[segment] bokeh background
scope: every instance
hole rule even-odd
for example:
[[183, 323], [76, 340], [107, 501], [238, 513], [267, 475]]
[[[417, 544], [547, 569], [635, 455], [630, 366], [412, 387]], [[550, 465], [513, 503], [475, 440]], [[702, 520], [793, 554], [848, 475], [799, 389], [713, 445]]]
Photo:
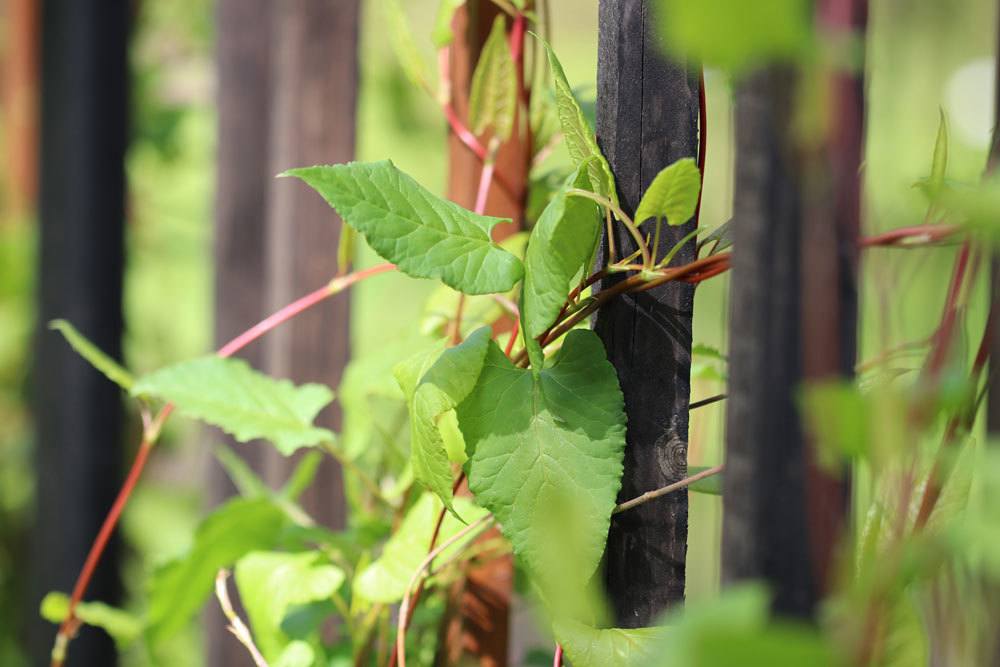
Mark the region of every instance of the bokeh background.
[[[215, 8], [211, 0], [135, 0], [129, 54], [131, 117], [128, 131], [124, 295], [124, 357], [127, 367], [142, 372], [210, 351], [213, 334], [213, 205], [216, 179]], [[927, 174], [941, 110], [948, 118], [951, 131], [949, 177], [974, 181], [982, 169], [992, 124], [995, 3], [987, 0], [872, 0], [867, 62], [868, 105], [865, 233], [921, 222], [925, 204], [914, 183]], [[36, 504], [36, 481], [31, 404], [33, 334], [43, 323], [36, 321], [37, 277], [45, 269], [37, 255], [39, 0], [4, 0], [0, 5], [0, 151], [4, 165], [0, 180], [0, 666], [27, 666], [26, 627], [37, 622], [37, 583], [29, 581], [30, 538]], [[434, 102], [410, 84], [387, 45], [382, 17], [375, 0], [362, 0], [357, 159], [390, 158], [433, 190], [443, 191], [446, 175], [445, 124]], [[145, 575], [154, 564], [183, 551], [209, 502], [205, 481], [214, 462], [201, 430], [176, 420], [122, 521], [125, 607], [142, 609]], [[943, 295], [950, 252], [871, 251], [864, 260], [865, 294], [862, 338], [864, 351], [919, 337], [929, 331]], [[399, 341], [402, 331], [419, 326], [432, 284], [390, 276], [359, 286], [351, 303], [351, 354], [361, 359]], [[732, 178], [731, 82], [715, 71], [707, 72], [710, 135], [703, 226], [714, 227], [729, 219]], [[555, 0], [552, 40], [580, 97], [592, 101], [595, 92], [597, 0]], [[688, 596], [707, 596], [717, 589], [720, 504], [716, 498], [692, 494]], [[699, 287], [694, 340], [725, 348], [726, 280]], [[720, 460], [722, 408], [717, 405], [692, 414], [690, 465], [711, 464]], [[404, 0], [405, 8], [426, 60], [433, 63], [429, 37], [437, 0]], [[167, 664], [197, 666], [204, 662], [200, 627], [192, 627], [172, 644]], [[696, 366], [693, 399], [718, 393], [724, 386], [716, 373]], [[139, 651], [123, 656], [125, 665], [147, 665], [148, 656]], [[895, 307], [890, 318], [881, 306], [888, 297]], [[337, 249], [329, 248], [332, 273]]]

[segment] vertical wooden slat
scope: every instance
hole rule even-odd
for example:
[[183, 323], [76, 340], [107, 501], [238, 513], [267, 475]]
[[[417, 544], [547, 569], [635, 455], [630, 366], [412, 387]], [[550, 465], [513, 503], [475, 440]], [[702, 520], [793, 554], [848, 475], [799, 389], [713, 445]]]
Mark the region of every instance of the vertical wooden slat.
[[39, 3], [35, 0], [6, 0], [5, 35], [6, 40], [3, 70], [3, 115], [6, 171], [5, 212], [15, 217], [29, 213], [36, 199], [37, 182], [38, 124], [37, 110], [38, 80], [38, 26]]
[[[275, 32], [272, 68], [273, 98], [270, 139], [270, 174], [275, 174], [292, 167], [347, 162], [354, 158], [358, 65], [357, 59], [359, 0], [290, 0], [272, 5]], [[267, 293], [269, 313], [328, 282], [337, 272], [336, 249], [342, 223], [330, 207], [306, 185], [292, 179], [271, 179], [266, 243], [268, 284]], [[274, 331], [265, 341], [266, 369], [276, 376], [337, 386], [350, 354], [350, 297], [345, 292]], [[332, 459], [325, 459], [314, 482], [301, 501], [308, 512], [328, 528], [344, 527], [345, 509], [341, 471]], [[266, 476], [275, 483], [286, 479], [291, 461], [269, 451]], [[318, 423], [339, 431], [339, 411], [326, 409]]]
[[787, 130], [794, 105], [794, 73], [787, 69], [773, 68], [747, 78], [739, 85], [736, 97], [736, 167], [734, 207], [728, 399], [727, 406], [726, 471], [724, 480], [722, 566], [724, 584], [745, 579], [763, 579], [772, 586], [776, 612], [809, 617], [818, 596], [812, 575], [805, 498], [803, 439], [794, 396], [802, 375], [800, 330], [801, 224], [798, 167], [793, 158]]
[[[216, 10], [216, 40], [218, 126], [215, 217], [215, 309], [214, 338], [217, 348], [267, 314], [267, 281], [265, 244], [268, 194], [273, 175], [269, 158], [268, 132], [270, 128], [272, 35], [271, 0], [219, 0]], [[225, 630], [225, 618], [214, 607], [205, 617], [207, 632], [206, 656], [208, 665], [240, 664], [246, 657], [245, 649]], [[221, 466], [213, 465], [208, 468], [209, 501], [214, 507], [236, 491]], [[255, 470], [262, 471], [265, 451], [263, 444], [239, 446], [238, 451]], [[239, 354], [256, 368], [263, 368], [263, 345], [252, 345]], [[211, 442], [235, 443], [219, 431], [212, 430]]]
[[[68, 318], [99, 347], [118, 358], [121, 352], [124, 197], [125, 188], [124, 159], [127, 131], [127, 49], [130, 4], [121, 0], [48, 0], [42, 7], [42, 68], [40, 194], [40, 249], [37, 334], [34, 365], [34, 392], [36, 471], [36, 506], [31, 600], [34, 610], [45, 591], [70, 589], [122, 479], [122, 407], [120, 391], [74, 353], [58, 334], [47, 329], [49, 319]], [[105, 633], [85, 627], [71, 649], [73, 661], [81, 665], [115, 665], [115, 648]], [[118, 550], [113, 542], [90, 584], [88, 597], [111, 603], [119, 601]], [[47, 664], [54, 631], [32, 611], [28, 619], [33, 664]]]
[[[864, 118], [864, 72], [807, 72], [828, 87], [827, 125], [817, 127], [818, 134], [804, 136], [796, 112], [801, 74], [793, 67], [772, 66], [748, 78], [738, 87], [736, 116], [737, 146], [729, 390], [723, 532], [723, 577], [726, 582], [748, 579], [765, 579], [774, 590], [777, 613], [809, 618], [829, 584], [847, 507], [847, 480], [821, 468], [802, 424], [795, 400], [803, 382], [853, 377], [857, 340], [857, 272]], [[864, 33], [867, 15], [866, 0], [821, 0], [816, 3], [817, 24], [826, 32]]]
[[[697, 155], [698, 80], [685, 63], [669, 62], [662, 54], [648, 0], [601, 0], [599, 8], [597, 139], [615, 174], [623, 210], [633, 213], [645, 189], [660, 170], [680, 158]], [[688, 411], [694, 287], [668, 283], [656, 289], [615, 299], [596, 314], [595, 326], [618, 373], [628, 418], [625, 470], [619, 499], [630, 498], [685, 477], [687, 466]], [[607, 589], [619, 627], [650, 626], [665, 607], [684, 601], [687, 536], [687, 494], [679, 491], [613, 518], [606, 551]], [[660, 258], [691, 228], [691, 224], [665, 228], [658, 251]], [[615, 243], [620, 257], [631, 253], [637, 246], [621, 226], [616, 230]], [[694, 260], [694, 245], [689, 243], [676, 255], [675, 265]], [[602, 290], [621, 279], [620, 275], [601, 282]]]

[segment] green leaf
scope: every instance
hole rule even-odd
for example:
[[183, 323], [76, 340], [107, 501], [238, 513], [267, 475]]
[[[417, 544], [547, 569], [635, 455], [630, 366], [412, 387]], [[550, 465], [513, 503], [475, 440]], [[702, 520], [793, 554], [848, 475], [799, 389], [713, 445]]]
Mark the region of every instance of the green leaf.
[[668, 224], [674, 226], [683, 225], [691, 219], [695, 211], [701, 186], [701, 175], [693, 158], [683, 158], [662, 169], [653, 180], [645, 192], [638, 206], [635, 217], [636, 224], [640, 224], [651, 218], [665, 218]]
[[274, 667], [313, 667], [316, 663], [315, 651], [309, 644], [303, 641], [297, 640], [289, 643], [282, 652], [278, 659], [272, 663]]
[[266, 659], [273, 660], [281, 654], [290, 641], [280, 627], [290, 607], [331, 598], [344, 582], [346, 576], [342, 570], [328, 563], [322, 563], [319, 552], [291, 553], [256, 551], [243, 556], [235, 565], [235, 577], [241, 600], [252, 626], [255, 642]]
[[939, 110], [940, 116], [939, 124], [932, 161], [931, 173], [928, 185], [930, 190], [931, 198], [936, 197], [943, 189], [946, 175], [948, 160], [948, 128], [947, 119], [943, 110]]
[[260, 437], [272, 441], [280, 452], [287, 455], [299, 448], [333, 440], [333, 434], [326, 429], [315, 427], [312, 423], [319, 411], [333, 400], [333, 394], [327, 387], [317, 384], [306, 384], [296, 387], [290, 381], [273, 379], [252, 369], [246, 362], [236, 359], [225, 359], [212, 356], [184, 362], [161, 369], [139, 379], [130, 392], [135, 396], [150, 396], [174, 404], [181, 413], [219, 427], [243, 443]]
[[[625, 437], [625, 418], [623, 401], [615, 370], [607, 360], [602, 343], [593, 331], [575, 330], [569, 333], [551, 366], [536, 375], [515, 367], [493, 342], [475, 389], [458, 408], [459, 422], [471, 454], [468, 466], [469, 485], [479, 503], [494, 513], [517, 554], [539, 581], [565, 566], [565, 554], [572, 554], [584, 583], [600, 560], [620, 484]], [[551, 530], [558, 527], [565, 538], [553, 545]]]
[[[389, 38], [388, 39], [405, 74], [415, 86], [429, 90], [428, 77], [424, 60], [416, 46], [407, 19], [405, 11], [398, 0], [382, 0], [381, 5]], [[341, 238], [341, 248], [350, 236], [345, 228]], [[341, 263], [341, 267], [346, 266], [345, 262]]]
[[664, 656], [670, 655], [670, 664], [679, 667], [760, 667], [791, 666], [830, 667], [841, 664], [829, 643], [815, 628], [780, 622], [769, 622], [770, 614], [768, 596], [760, 585], [744, 584], [724, 591], [716, 598], [687, 605], [683, 613], [673, 613], [665, 619], [665, 626], [653, 641], [649, 659], [639, 662], [646, 667], [661, 667]]
[[596, 141], [594, 133], [573, 93], [561, 64], [551, 46], [543, 39], [536, 36], [546, 49], [555, 87], [556, 106], [566, 145], [571, 158], [576, 166], [586, 163], [590, 181], [596, 192], [618, 204], [618, 197], [612, 172]]
[[49, 328], [60, 332], [71, 346], [80, 356], [114, 383], [127, 391], [131, 388], [134, 378], [128, 371], [98, 348], [78, 331], [72, 324], [65, 320], [57, 319], [49, 323]]
[[465, 4], [465, 0], [441, 0], [432, 31], [432, 40], [435, 46], [439, 49], [448, 45], [454, 40], [454, 35], [452, 27], [452, 23], [455, 13], [461, 6]]
[[490, 339], [490, 330], [484, 327], [473, 333], [460, 345], [445, 351], [424, 374], [412, 393], [412, 399], [409, 404], [411, 420], [411, 460], [415, 478], [441, 499], [450, 510], [454, 511], [452, 505], [452, 473], [442, 431], [438, 422], [468, 396], [474, 387], [482, 367]]
[[662, 628], [613, 629], [597, 629], [572, 620], [557, 620], [553, 625], [553, 631], [557, 640], [562, 646], [573, 667], [623, 667], [632, 665], [651, 656], [651, 641], [663, 632]]
[[237, 560], [250, 551], [274, 548], [289, 524], [285, 514], [279, 507], [265, 499], [235, 499], [224, 504], [205, 519], [197, 529], [192, 546], [184, 556], [169, 562], [155, 571], [150, 581], [148, 620], [150, 642], [156, 645], [172, 636], [193, 618], [212, 591], [216, 574], [219, 569], [231, 567]]
[[495, 136], [502, 140], [508, 139], [512, 131], [517, 101], [515, 65], [506, 38], [506, 17], [501, 13], [495, 19], [490, 33], [482, 49], [472, 78], [469, 102], [469, 116], [473, 131], [477, 134], [482, 134], [491, 126]]
[[806, 0], [762, 0], [758, 2], [746, 2], [742, 0], [701, 0], [697, 3], [686, 0], [661, 0], [658, 4], [658, 21], [662, 42], [672, 52], [680, 57], [739, 73], [773, 60], [796, 60], [808, 52], [812, 36], [812, 20], [811, 3]]
[[433, 194], [387, 160], [373, 163], [354, 163], [293, 169], [282, 174], [300, 178], [319, 193], [338, 211], [345, 221], [364, 235], [374, 250], [385, 259], [396, 264], [399, 270], [413, 277], [438, 279], [457, 290], [469, 294], [482, 294], [508, 291], [522, 278], [523, 268], [520, 261], [491, 240], [490, 230], [503, 219], [478, 215]]
[[[691, 491], [711, 495], [722, 496], [723, 478], [724, 473], [721, 472], [716, 474], [702, 479], [690, 484], [688, 488]], [[689, 476], [696, 475], [710, 468], [708, 466], [689, 466], [688, 471]]]
[[801, 402], [810, 429], [816, 438], [820, 462], [829, 469], [836, 471], [842, 468], [844, 459], [858, 459], [870, 454], [870, 447], [873, 413], [870, 399], [860, 393], [853, 382], [829, 380], [807, 384], [803, 387]]
[[[120, 649], [133, 642], [142, 631], [142, 622], [133, 615], [123, 610], [98, 602], [80, 602], [76, 608], [76, 616], [86, 624], [103, 629], [112, 637]], [[59, 592], [50, 592], [43, 599], [40, 606], [40, 613], [43, 618], [55, 624], [60, 624], [68, 616], [70, 599], [66, 594]]]
[[[389, 604], [399, 602], [405, 594], [411, 578], [428, 553], [435, 523], [443, 506], [435, 496], [425, 492], [409, 511], [397, 531], [390, 537], [378, 559], [362, 570], [354, 581], [353, 588], [355, 594], [368, 600]], [[486, 515], [486, 511], [465, 498], [457, 496], [454, 500], [455, 508], [465, 520], [471, 523]], [[449, 514], [444, 517], [436, 544], [441, 545], [465, 527], [461, 521]], [[442, 562], [453, 556], [462, 545], [456, 544], [440, 554]]]
[[597, 205], [589, 199], [567, 195], [571, 188], [590, 189], [586, 166], [594, 162], [591, 157], [569, 177], [544, 210], [532, 232], [525, 259], [525, 278], [522, 296], [522, 318], [532, 368], [538, 370], [543, 367], [541, 351], [534, 339], [545, 331], [556, 319], [565, 302], [569, 292], [585, 270], [600, 236], [601, 222]]

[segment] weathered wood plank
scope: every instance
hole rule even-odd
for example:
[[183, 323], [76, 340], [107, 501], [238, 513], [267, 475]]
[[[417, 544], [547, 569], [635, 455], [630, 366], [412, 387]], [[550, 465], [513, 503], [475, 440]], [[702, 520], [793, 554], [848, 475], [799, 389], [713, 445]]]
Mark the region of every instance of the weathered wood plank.
[[[43, 594], [50, 590], [70, 590], [122, 480], [122, 403], [120, 390], [80, 359], [57, 333], [46, 328], [52, 318], [68, 318], [98, 346], [116, 358], [121, 354], [124, 205], [125, 182], [124, 161], [127, 132], [127, 46], [131, 3], [118, 0], [53, 0], [42, 5], [42, 68], [40, 194], [39, 200], [40, 244], [38, 319], [34, 374], [36, 509], [33, 543], [30, 628], [30, 643], [34, 664], [47, 664], [54, 633], [52, 626], [33, 613]], [[112, 641], [102, 632], [85, 627], [71, 649], [76, 664], [115, 665], [117, 656]], [[117, 539], [113, 541], [91, 583], [87, 596], [114, 604], [120, 596]]]
[[[599, 7], [597, 137], [616, 177], [621, 205], [627, 213], [633, 213], [646, 187], [661, 169], [679, 158], [697, 155], [698, 81], [686, 64], [667, 61], [661, 54], [649, 8], [654, 4], [646, 0], [601, 0]], [[598, 312], [594, 323], [622, 384], [628, 421], [625, 468], [620, 501], [684, 478], [687, 467], [688, 406], [690, 386], [690, 357], [694, 287], [669, 283], [657, 289], [617, 299]], [[666, 606], [683, 602], [687, 540], [687, 493], [681, 491], [612, 518], [606, 554], [606, 584], [618, 625], [628, 627], [651, 625]], [[661, 258], [692, 226], [666, 227], [658, 251]], [[620, 226], [614, 237], [619, 256], [630, 254], [637, 246]], [[687, 244], [674, 260], [677, 265], [694, 259], [694, 244]], [[615, 277], [601, 282], [604, 289], [621, 278]], [[605, 238], [603, 260], [607, 261], [607, 243]]]

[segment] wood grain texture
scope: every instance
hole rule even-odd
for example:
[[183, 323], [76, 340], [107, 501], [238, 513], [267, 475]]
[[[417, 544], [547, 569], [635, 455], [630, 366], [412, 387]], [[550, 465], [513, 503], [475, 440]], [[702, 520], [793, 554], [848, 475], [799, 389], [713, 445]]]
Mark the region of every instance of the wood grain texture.
[[[116, 359], [121, 356], [124, 205], [125, 184], [124, 161], [127, 132], [127, 47], [131, 3], [118, 0], [54, 0], [42, 6], [42, 66], [38, 323], [33, 373], [36, 485], [30, 608], [25, 610], [32, 664], [47, 665], [54, 634], [53, 626], [38, 617], [37, 604], [47, 590], [70, 590], [123, 478], [122, 403], [121, 391], [76, 355], [57, 332], [46, 329], [52, 318], [66, 318], [99, 347]], [[112, 642], [104, 632], [85, 627], [69, 652], [75, 665], [115, 665], [117, 656]], [[113, 540], [88, 589], [88, 598], [114, 604], [120, 601], [117, 540]]]
[[[346, 162], [354, 159], [358, 66], [357, 56], [359, 0], [290, 0], [273, 5], [274, 35], [272, 69], [272, 96], [269, 168], [272, 175], [293, 167]], [[267, 312], [272, 312], [331, 280], [337, 269], [336, 250], [342, 223], [333, 210], [314, 191], [294, 179], [270, 179], [266, 246], [268, 271]], [[291, 378], [295, 383], [318, 382], [336, 388], [350, 356], [350, 294], [345, 292], [272, 332], [264, 342], [266, 369], [275, 376]], [[314, 483], [301, 499], [306, 510], [327, 528], [343, 528], [346, 511], [340, 467], [328, 457], [320, 467]], [[286, 478], [292, 461], [269, 451], [266, 476], [272, 482]], [[339, 407], [334, 406], [321, 413], [318, 423], [339, 432]]]
[[[680, 158], [697, 155], [698, 79], [684, 63], [669, 62], [661, 53], [650, 14], [651, 2], [640, 0], [600, 0], [596, 138], [615, 175], [622, 207], [631, 215], [646, 188], [660, 170]], [[686, 477], [691, 336], [694, 288], [689, 285], [668, 284], [656, 289], [617, 299], [598, 312], [594, 325], [617, 372], [624, 395], [628, 422], [625, 469], [619, 502]], [[606, 553], [606, 584], [618, 626], [629, 627], [650, 626], [666, 607], [684, 601], [688, 494], [681, 491], [612, 518]], [[658, 252], [661, 257], [692, 228], [690, 224], [665, 228]], [[617, 226], [615, 242], [620, 258], [637, 248], [623, 227]], [[676, 255], [675, 265], [694, 259], [694, 245], [689, 243]], [[621, 278], [616, 277], [601, 282], [602, 290]], [[607, 242], [604, 238], [602, 255], [607, 261]]]
[[[219, 0], [216, 6], [216, 48], [218, 125], [214, 243], [215, 278], [214, 339], [216, 348], [223, 345], [267, 314], [266, 232], [268, 192], [273, 175], [270, 164], [268, 135], [271, 115], [271, 60], [273, 23], [270, 10], [272, 0]], [[206, 641], [206, 663], [210, 666], [240, 664], [247, 659], [245, 650], [226, 629], [227, 621], [214, 606], [205, 613]], [[206, 444], [223, 442], [237, 451], [257, 473], [263, 473], [268, 444], [241, 445], [217, 429], [210, 429]], [[214, 507], [235, 494], [236, 490], [222, 467], [214, 463], [207, 469], [209, 505]], [[259, 369], [264, 367], [263, 345], [256, 344], [240, 352], [240, 356]]]

